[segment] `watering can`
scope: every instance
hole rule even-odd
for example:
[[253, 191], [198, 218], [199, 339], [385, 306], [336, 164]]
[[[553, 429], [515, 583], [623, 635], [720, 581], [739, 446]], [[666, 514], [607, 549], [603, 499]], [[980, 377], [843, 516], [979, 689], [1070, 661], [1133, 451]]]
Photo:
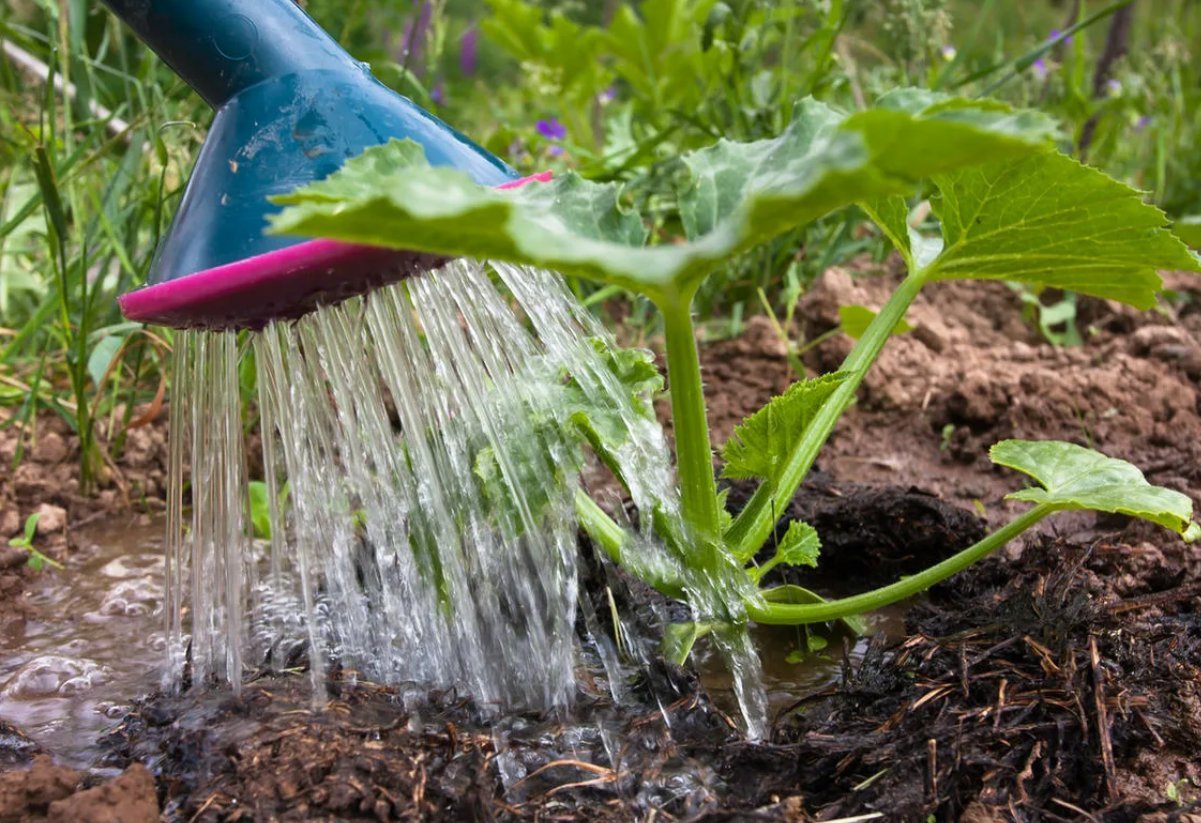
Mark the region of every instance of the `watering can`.
[[188, 182], [177, 213], [152, 262], [145, 287], [118, 298], [124, 314], [131, 319], [185, 328], [259, 328], [271, 319], [297, 317], [324, 303], [359, 294], [438, 265], [431, 256], [337, 242], [265, 234], [268, 216], [277, 208], [266, 199], [323, 178], [369, 147], [397, 138], [409, 138], [422, 145], [429, 163], [459, 168], [481, 185], [503, 186], [521, 182], [506, 164], [428, 112], [380, 83], [292, 0], [102, 0], [217, 112]]

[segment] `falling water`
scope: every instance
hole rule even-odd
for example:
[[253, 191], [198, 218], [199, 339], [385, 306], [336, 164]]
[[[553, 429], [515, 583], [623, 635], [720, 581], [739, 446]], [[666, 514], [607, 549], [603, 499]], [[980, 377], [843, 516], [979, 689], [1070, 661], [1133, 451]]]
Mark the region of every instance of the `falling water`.
[[[462, 687], [483, 703], [536, 707], [563, 706], [574, 693], [577, 536], [573, 505], [579, 467], [578, 451], [558, 426], [565, 370], [590, 401], [618, 414], [629, 434], [617, 457], [640, 510], [676, 506], [662, 429], [636, 409], [591, 339], [608, 337], [553, 274], [499, 264], [490, 270], [473, 261], [457, 261], [424, 276], [313, 312], [298, 321], [274, 322], [242, 343], [234, 332], [180, 333], [174, 363], [177, 383], [171, 422], [167, 613], [174, 683], [189, 669], [193, 682], [224, 681], [238, 689], [245, 666], [293, 666], [298, 650], [307, 648], [314, 693], [320, 695], [329, 661], [370, 681]], [[240, 402], [240, 365], [247, 356], [255, 359], [270, 540], [253, 540]], [[184, 519], [184, 466], [191, 466], [191, 512]]]

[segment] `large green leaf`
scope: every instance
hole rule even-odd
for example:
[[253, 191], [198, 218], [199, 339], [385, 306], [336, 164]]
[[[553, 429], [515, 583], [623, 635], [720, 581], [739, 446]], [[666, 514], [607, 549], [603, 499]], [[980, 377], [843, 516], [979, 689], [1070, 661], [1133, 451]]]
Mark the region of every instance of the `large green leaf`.
[[272, 220], [274, 232], [315, 236], [457, 256], [470, 256], [537, 265], [631, 288], [659, 299], [681, 293], [722, 261], [781, 232], [856, 201], [909, 192], [916, 180], [988, 158], [1008, 157], [1042, 148], [1048, 131], [1045, 117], [1021, 117], [1000, 106], [944, 100], [921, 109], [922, 99], [905, 105], [847, 116], [811, 99], [798, 105], [796, 121], [778, 138], [744, 144], [725, 142], [682, 159], [690, 172], [679, 193], [681, 217], [693, 240], [645, 248], [646, 233], [640, 217], [620, 209], [616, 185], [591, 183], [570, 172], [549, 183], [501, 191], [475, 185], [460, 171], [429, 167], [416, 144], [398, 140], [367, 151], [330, 177], [274, 200], [289, 207]]
[[773, 484], [777, 481], [793, 446], [829, 397], [847, 377], [846, 373], [838, 372], [813, 379], [798, 381], [738, 425], [721, 451], [724, 462], [722, 477], [733, 479], [759, 478]]
[[1142, 308], [1151, 307], [1162, 284], [1157, 269], [1201, 270], [1197, 258], [1167, 228], [1164, 214], [1126, 186], [1066, 156], [1050, 151], [1028, 156], [989, 162], [934, 177], [941, 196], [932, 204], [942, 223], [944, 248], [927, 270], [935, 279], [1002, 279], [1053, 287], [1116, 300]]
[[1129, 463], [1068, 442], [1007, 440], [994, 444], [989, 456], [995, 463], [1027, 474], [1041, 484], [1042, 488], [1029, 488], [1010, 494], [1009, 498], [1050, 506], [1056, 509], [1082, 509], [1123, 514], [1151, 521], [1181, 534], [1189, 541], [1201, 536], [1201, 527], [1192, 521], [1192, 500], [1182, 493], [1149, 484], [1140, 470]]

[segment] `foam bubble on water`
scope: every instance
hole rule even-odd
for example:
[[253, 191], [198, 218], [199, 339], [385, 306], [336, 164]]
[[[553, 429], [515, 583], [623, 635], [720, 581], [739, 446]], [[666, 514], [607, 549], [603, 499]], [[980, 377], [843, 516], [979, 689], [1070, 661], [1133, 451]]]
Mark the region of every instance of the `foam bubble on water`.
[[0, 699], [32, 699], [56, 696], [66, 697], [87, 690], [106, 681], [109, 677], [106, 668], [86, 658], [73, 658], [61, 655], [48, 654], [32, 658], [13, 674], [0, 692]]

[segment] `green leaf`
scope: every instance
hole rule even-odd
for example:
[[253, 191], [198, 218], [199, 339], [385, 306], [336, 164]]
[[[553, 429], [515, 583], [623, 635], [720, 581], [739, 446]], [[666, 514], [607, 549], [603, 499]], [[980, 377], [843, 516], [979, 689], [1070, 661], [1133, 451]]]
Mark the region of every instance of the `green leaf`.
[[708, 634], [712, 631], [713, 624], [706, 622], [686, 622], [682, 623], [670, 623], [665, 627], [661, 645], [661, 651], [665, 659], [678, 666], [683, 666], [687, 660], [696, 641]]
[[1201, 215], [1187, 215], [1179, 218], [1173, 223], [1173, 231], [1186, 243], [1195, 249], [1201, 249]]
[[793, 520], [790, 525], [777, 549], [778, 562], [792, 566], [807, 566], [817, 568], [821, 547], [821, 542], [817, 532], [810, 524], [801, 521]]
[[847, 377], [845, 373], [834, 373], [817, 378], [796, 382], [781, 395], [776, 397], [737, 426], [722, 450], [724, 464], [721, 477], [731, 479], [759, 478], [774, 483], [783, 467], [789, 449], [799, 438], [824, 403]]
[[250, 502], [250, 514], [254, 535], [259, 538], [271, 539], [270, 501], [266, 483], [262, 481], [251, 481], [248, 485], [248, 491]]
[[35, 512], [27, 517], [23, 529], [25, 545], [31, 546], [36, 533], [37, 526], [41, 516], [41, 512]]
[[1151, 521], [1177, 532], [1190, 541], [1201, 537], [1201, 527], [1192, 521], [1193, 506], [1190, 498], [1179, 492], [1149, 484], [1140, 470], [1129, 463], [1068, 442], [1005, 440], [993, 445], [989, 457], [995, 463], [1021, 472], [1035, 479], [1044, 488], [1029, 488], [1010, 494], [1008, 498], [1050, 506], [1058, 510], [1081, 509], [1122, 514]]
[[1166, 218], [1160, 210], [1143, 202], [1138, 193], [1095, 170], [1057, 152], [1043, 152], [1036, 155], [990, 162], [973, 168], [965, 168], [934, 177], [941, 195], [932, 202], [941, 223], [945, 247], [927, 271], [935, 279], [1002, 279], [1054, 287], [1127, 303], [1143, 309], [1151, 307], [1162, 284], [1157, 269], [1201, 270], [1200, 261], [1166, 227]]
[[900, 196], [892, 196], [870, 199], [859, 204], [873, 222], [878, 226], [909, 266], [912, 267], [909, 218], [909, 207], [905, 198]]
[[100, 338], [92, 348], [88, 358], [87, 371], [94, 385], [98, 388], [103, 380], [124, 342], [124, 336], [113, 334], [108, 334]]
[[[731, 256], [852, 202], [893, 194], [909, 194], [917, 180], [985, 159], [1025, 153], [1042, 146], [1048, 133], [1045, 118], [1024, 117], [996, 105], [944, 101], [921, 108], [911, 106], [845, 116], [824, 104], [808, 99], [796, 107], [798, 117], [780, 137], [751, 143], [724, 142], [682, 158], [689, 174], [678, 193], [681, 217], [693, 241], [643, 248], [647, 235], [642, 218], [621, 208], [616, 185], [591, 183], [570, 172], [548, 183], [500, 191], [476, 185], [462, 172], [427, 165], [420, 147], [410, 141], [391, 141], [348, 161], [336, 174], [272, 201], [291, 207], [272, 218], [272, 232], [326, 237], [444, 255], [467, 256], [544, 266], [664, 298], [696, 281]], [[898, 133], [921, 144], [905, 145], [896, 139]]]
[[[842, 331], [853, 339], [858, 339], [862, 336], [876, 316], [876, 312], [864, 306], [858, 305], [839, 306], [838, 312]], [[894, 327], [891, 333], [895, 335], [912, 331], [913, 327], [902, 317]]]
[[[617, 453], [630, 437], [630, 421], [624, 418], [620, 409], [609, 400], [591, 398], [575, 377], [569, 375], [563, 390], [564, 396], [558, 407], [565, 412], [565, 417], [589, 444], [596, 455], [628, 489], [628, 479], [624, 477]], [[590, 342], [599, 355], [601, 361], [620, 385], [635, 411], [648, 420], [656, 420], [652, 400], [663, 390], [663, 378], [650, 351], [642, 349], [628, 349], [619, 347], [595, 337]]]

